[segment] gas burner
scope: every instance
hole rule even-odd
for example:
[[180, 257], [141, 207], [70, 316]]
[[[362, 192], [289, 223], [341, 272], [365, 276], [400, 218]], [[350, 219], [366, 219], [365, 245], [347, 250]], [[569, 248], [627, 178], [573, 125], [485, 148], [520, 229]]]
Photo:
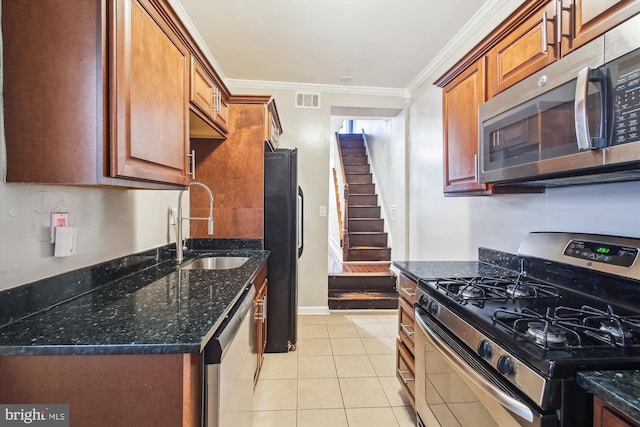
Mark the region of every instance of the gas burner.
[[565, 345], [567, 341], [566, 333], [561, 329], [548, 324], [547, 322], [528, 322], [527, 336], [534, 340], [538, 345], [553, 347], [557, 347]]
[[535, 295], [535, 291], [530, 287], [526, 285], [520, 284], [511, 284], [506, 286], [506, 291], [507, 295], [512, 298], [524, 298], [531, 297]]
[[482, 289], [477, 286], [471, 285], [467, 285], [459, 288], [458, 294], [463, 300], [476, 299], [484, 298], [485, 293]]
[[612, 320], [605, 320], [601, 322], [599, 330], [613, 336], [617, 343], [622, 343], [626, 340], [631, 340], [633, 337], [633, 332], [630, 330], [625, 328], [618, 323]]

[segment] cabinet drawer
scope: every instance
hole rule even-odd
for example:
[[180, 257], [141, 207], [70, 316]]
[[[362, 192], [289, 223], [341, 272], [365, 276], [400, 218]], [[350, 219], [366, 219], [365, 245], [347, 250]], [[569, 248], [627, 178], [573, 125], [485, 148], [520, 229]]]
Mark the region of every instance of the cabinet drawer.
[[406, 302], [403, 298], [398, 298], [399, 314], [399, 319], [398, 332], [400, 340], [404, 343], [411, 353], [415, 355], [414, 332], [414, 317], [413, 306]]
[[415, 406], [415, 362], [412, 356], [401, 341], [397, 340], [397, 348], [396, 375], [403, 389], [406, 393], [411, 403]]
[[398, 280], [398, 291], [401, 297], [405, 299], [412, 306], [415, 302], [416, 286], [417, 286], [416, 282], [404, 275], [400, 274]]

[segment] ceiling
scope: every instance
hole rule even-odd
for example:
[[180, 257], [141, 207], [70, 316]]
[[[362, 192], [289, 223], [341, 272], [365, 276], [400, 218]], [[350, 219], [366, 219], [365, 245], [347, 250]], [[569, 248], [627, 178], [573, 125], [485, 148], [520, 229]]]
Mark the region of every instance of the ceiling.
[[225, 79], [382, 88], [407, 88], [461, 30], [490, 0], [178, 0], [215, 60], [218, 70]]

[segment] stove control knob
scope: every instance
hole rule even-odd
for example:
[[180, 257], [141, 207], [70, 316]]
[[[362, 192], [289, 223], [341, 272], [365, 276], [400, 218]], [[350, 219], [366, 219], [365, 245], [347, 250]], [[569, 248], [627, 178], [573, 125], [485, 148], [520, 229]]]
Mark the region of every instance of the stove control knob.
[[437, 314], [438, 310], [438, 306], [436, 302], [432, 300], [427, 304], [427, 311], [432, 314], [435, 315]]
[[423, 305], [422, 306], [426, 305], [427, 301], [427, 297], [425, 295], [421, 295], [418, 301], [419, 305]]
[[512, 375], [514, 372], [514, 368], [513, 363], [510, 358], [510, 357], [502, 355], [499, 359], [497, 363], [497, 367], [498, 371], [504, 375]]
[[481, 340], [478, 345], [477, 349], [477, 353], [482, 357], [485, 358], [490, 359], [492, 355], [492, 349], [490, 343], [485, 340]]

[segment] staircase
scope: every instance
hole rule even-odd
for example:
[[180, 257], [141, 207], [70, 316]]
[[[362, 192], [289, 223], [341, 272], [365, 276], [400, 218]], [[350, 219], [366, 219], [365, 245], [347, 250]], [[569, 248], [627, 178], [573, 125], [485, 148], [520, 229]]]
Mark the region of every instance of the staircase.
[[344, 175], [348, 189], [345, 193], [346, 214], [343, 241], [343, 267], [341, 273], [329, 274], [329, 309], [386, 309], [397, 308], [396, 276], [389, 269], [392, 249], [388, 247], [388, 237], [384, 229], [384, 221], [381, 216], [381, 210], [367, 155], [362, 134], [338, 134], [338, 140], [342, 157]]
[[362, 134], [340, 134], [339, 138], [346, 181], [348, 185], [347, 220], [347, 232], [343, 257], [344, 261], [390, 261], [391, 250], [387, 245], [387, 234], [384, 230], [384, 221], [381, 217], [381, 210], [372, 177]]

